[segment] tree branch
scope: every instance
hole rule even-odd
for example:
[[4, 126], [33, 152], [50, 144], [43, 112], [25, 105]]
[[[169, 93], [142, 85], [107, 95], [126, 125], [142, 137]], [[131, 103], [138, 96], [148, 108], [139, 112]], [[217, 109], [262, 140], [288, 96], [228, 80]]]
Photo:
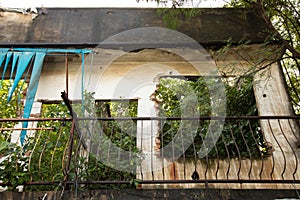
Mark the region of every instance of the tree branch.
[[261, 0], [258, 0], [257, 3], [253, 2], [249, 2], [252, 3], [249, 5], [252, 5], [257, 8], [258, 11], [261, 15], [266, 23], [266, 24], [271, 31], [275, 34], [275, 36], [285, 47], [287, 49], [291, 52], [294, 58], [300, 59], [300, 52], [299, 52], [286, 40], [282, 37], [282, 36], [274, 26], [271, 21], [269, 16], [267, 16], [267, 12], [262, 4]]

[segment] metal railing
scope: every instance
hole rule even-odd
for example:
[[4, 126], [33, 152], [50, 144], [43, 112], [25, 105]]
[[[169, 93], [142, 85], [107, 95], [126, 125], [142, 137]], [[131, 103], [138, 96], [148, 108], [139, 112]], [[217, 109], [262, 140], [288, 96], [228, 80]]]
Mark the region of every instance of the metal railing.
[[[300, 180], [299, 163], [299, 116], [226, 116], [228, 117], [174, 118], [146, 117], [124, 118], [58, 118], [6, 119], [0, 119], [1, 140], [2, 144], [0, 164], [1, 170], [1, 186], [9, 186], [24, 185], [31, 190], [38, 189], [76, 188], [133, 187], [144, 188], [192, 188], [201, 187], [234, 188], [258, 188], [299, 187]], [[209, 124], [214, 121], [223, 121], [222, 131], [207, 154], [200, 156], [202, 147], [206, 140], [206, 136], [209, 131]], [[21, 147], [12, 143], [19, 141], [19, 134], [22, 129], [21, 122], [28, 121], [26, 144]], [[173, 140], [176, 136], [178, 140]]]

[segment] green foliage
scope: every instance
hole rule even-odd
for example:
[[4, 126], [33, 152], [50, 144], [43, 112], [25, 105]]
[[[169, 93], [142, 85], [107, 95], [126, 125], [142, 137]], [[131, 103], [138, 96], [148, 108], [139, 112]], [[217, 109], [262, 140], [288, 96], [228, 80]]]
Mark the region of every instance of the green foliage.
[[[79, 180], [87, 180], [100, 181], [107, 180], [111, 181], [112, 180], [119, 181], [117, 180], [126, 181], [130, 181], [135, 180], [135, 174], [127, 172], [121, 171], [115, 169], [105, 165], [99, 161], [92, 155], [91, 155], [87, 158], [80, 158], [77, 168], [82, 169], [79, 173]], [[135, 185], [125, 185], [127, 184], [117, 185], [113, 184], [111, 185], [95, 185], [91, 184], [93, 185], [86, 185], [81, 188], [82, 189], [88, 189], [119, 188], [130, 188], [134, 186]]]
[[[22, 109], [22, 105], [21, 100], [23, 97], [23, 92], [27, 86], [27, 85], [24, 81], [20, 81], [12, 96], [11, 101], [7, 102], [8, 97], [9, 93], [9, 89], [10, 89], [13, 83], [11, 80], [0, 80], [0, 118], [13, 118], [20, 117]], [[0, 140], [9, 140], [10, 135], [11, 131], [1, 131]], [[0, 123], [1, 127], [10, 128], [14, 127], [16, 123], [12, 122], [2, 122]]]
[[157, 15], [163, 18], [162, 19], [162, 20], [166, 26], [168, 28], [176, 30], [180, 25], [180, 21], [188, 21], [193, 18], [198, 14], [199, 10], [195, 9], [180, 8], [172, 9], [164, 8], [160, 8], [158, 9], [157, 10]]
[[[68, 141], [70, 133], [71, 126], [71, 122], [59, 121], [45, 121], [38, 123], [38, 127], [46, 129], [52, 129], [50, 130], [40, 130], [36, 132], [34, 137], [29, 137], [24, 148], [30, 150], [30, 162], [28, 162], [28, 176], [30, 176], [30, 181], [38, 182], [41, 181], [62, 181], [64, 176], [65, 153], [68, 147]], [[44, 104], [42, 108], [41, 117], [46, 118], [64, 118], [69, 117], [68, 110], [66, 106], [62, 103], [58, 104]], [[32, 186], [27, 188], [27, 190], [53, 190], [56, 186]]]
[[[223, 158], [240, 156], [241, 157], [260, 157], [265, 155], [269, 152], [262, 152], [261, 149], [265, 149], [264, 143], [258, 120], [226, 120], [222, 134], [222, 135], [217, 142], [216, 147], [210, 152], [208, 156], [214, 158]], [[173, 116], [181, 117], [181, 112], [180, 108], [184, 99], [193, 93], [196, 93], [198, 98], [198, 104], [194, 109], [198, 110], [201, 116], [210, 116], [212, 112], [210, 94], [203, 77], [195, 81], [189, 81], [177, 79], [168, 78], [160, 80], [158, 89], [156, 91], [156, 98], [160, 103], [160, 116], [174, 117]], [[238, 85], [226, 83], [227, 116], [257, 116], [257, 111], [256, 104], [252, 86], [252, 79], [246, 77], [243, 82]], [[184, 152], [186, 157], [194, 157], [200, 149], [209, 126], [210, 120], [200, 120], [200, 124], [192, 145]], [[178, 133], [181, 121], [167, 120], [161, 127], [160, 133], [161, 148], [162, 148], [171, 143], [175, 135]], [[172, 157], [172, 152], [162, 152], [164, 157]], [[171, 144], [174, 145], [174, 149], [182, 149], [181, 144]], [[192, 131], [192, 129], [187, 129], [180, 132]], [[219, 81], [215, 79], [210, 81]]]
[[[134, 136], [137, 130], [137, 124], [136, 120], [120, 120], [122, 121], [117, 120], [102, 121], [101, 126], [104, 133], [110, 141], [114, 143], [118, 147], [128, 151], [130, 150], [134, 152], [138, 152], [136, 144], [136, 137]], [[95, 104], [95, 108], [97, 117], [137, 117], [137, 101], [100, 101]]]
[[283, 61], [282, 64], [284, 75], [287, 85], [288, 90], [290, 95], [291, 101], [295, 112], [298, 116], [300, 113], [300, 75], [299, 77], [300, 69], [300, 63], [294, 60], [290, 59], [287, 59]]
[[[164, 78], [160, 79], [159, 86], [156, 91], [156, 99], [163, 102], [160, 108], [160, 116], [177, 117], [181, 117], [181, 111], [183, 100], [185, 97], [196, 94], [199, 101], [206, 102], [210, 101], [209, 91], [204, 80], [205, 79], [198, 79], [196, 82], [183, 80], [174, 78]], [[211, 106], [208, 104], [201, 104], [196, 108], [200, 115], [201, 116], [205, 116], [210, 115], [211, 110]], [[201, 89], [201, 92], [197, 92]]]
[[[35, 132], [35, 137], [28, 137], [23, 148], [12, 143], [4, 143], [2, 142], [0, 146], [4, 146], [1, 151], [2, 156], [7, 156], [5, 160], [0, 165], [3, 169], [0, 174], [0, 178], [5, 183], [10, 183], [8, 190], [15, 190], [17, 186], [29, 181], [37, 182], [42, 181], [62, 181], [64, 176], [64, 162], [65, 152], [67, 148], [70, 129], [70, 122], [49, 121], [39, 122], [37, 126], [42, 129]], [[47, 104], [43, 106], [42, 117], [49, 118], [68, 117], [66, 105], [61, 104]], [[53, 190], [57, 186], [27, 186], [26, 190]]]
[[[79, 180], [120, 180], [129, 181], [135, 179], [135, 174], [133, 171], [132, 173], [121, 171], [122, 167], [126, 168], [129, 162], [133, 167], [141, 159], [133, 156], [134, 153], [140, 153], [140, 150], [137, 148], [135, 135], [137, 130], [137, 126], [136, 121], [130, 120], [120, 120], [113, 120], [98, 121], [105, 137], [100, 137], [99, 134], [93, 134], [93, 130], [89, 130], [93, 128], [89, 122], [82, 122], [87, 124], [85, 127], [92, 133], [92, 141], [98, 141], [91, 147], [101, 151], [101, 157], [107, 157], [106, 163], [104, 164], [97, 159], [94, 155], [90, 154], [88, 158], [81, 158], [81, 161], [77, 161], [77, 166], [80, 166], [80, 171], [78, 175]], [[85, 99], [86, 102], [90, 102], [90, 104], [85, 104], [85, 110], [90, 112], [85, 113], [85, 115], [90, 116], [96, 115], [98, 117], [105, 118], [110, 117], [114, 118], [123, 117], [137, 117], [137, 101], [133, 100], [128, 101], [124, 100], [114, 101], [94, 101], [93, 93], [89, 93]], [[113, 159], [117, 157], [114, 151], [110, 151], [110, 141], [119, 148], [128, 151], [128, 155], [132, 155], [127, 158], [122, 157], [125, 163], [119, 162], [119, 171], [109, 166], [109, 159]], [[97, 186], [86, 186], [90, 189], [103, 188], [103, 186]], [[122, 188], [127, 187], [133, 187], [130, 185], [119, 185], [114, 187]], [[100, 141], [101, 145], [99, 148], [99, 143]], [[112, 187], [110, 185], [105, 187]]]
[[137, 117], [137, 111], [138, 101], [136, 100], [118, 100], [114, 101], [98, 101], [95, 103], [95, 107], [96, 115], [99, 117]]
[[299, 76], [300, 70], [300, 25], [299, 21], [300, 15], [300, 1], [296, 0], [270, 0], [264, 1], [242, 0], [231, 0], [227, 7], [235, 7], [250, 8], [264, 19], [266, 27], [269, 31], [269, 36], [265, 42], [267, 44], [276, 42], [276, 44], [281, 44], [285, 50], [285, 54], [280, 60], [281, 63], [284, 69], [284, 75], [287, 83], [288, 89], [293, 105], [296, 114], [299, 114], [300, 100]]
[[[71, 123], [66, 121], [55, 121], [49, 121], [39, 122], [37, 127], [44, 128], [35, 132], [35, 137], [28, 137], [23, 148], [4, 141], [0, 141], [0, 155], [7, 158], [1, 163], [0, 167], [4, 169], [0, 174], [0, 179], [10, 184], [8, 190], [16, 190], [16, 186], [29, 181], [37, 182], [44, 181], [63, 181], [65, 173], [69, 141], [69, 136], [71, 127]], [[68, 172], [69, 180], [124, 180], [136, 182], [134, 173], [128, 173], [116, 170], [98, 161], [93, 155], [89, 155], [88, 158], [79, 156], [79, 141], [77, 136], [74, 141], [71, 165]], [[103, 121], [102, 125], [104, 132], [107, 136], [106, 141], [103, 141], [104, 144], [111, 140], [116, 146], [132, 153], [140, 152], [136, 144], [136, 137], [130, 134], [136, 133], [136, 121], [125, 121], [121, 123], [113, 120], [111, 121]], [[129, 116], [137, 116], [137, 101], [131, 101], [129, 105], [121, 101], [119, 102], [105, 102], [101, 105], [97, 104], [96, 109], [99, 117], [104, 117], [99, 114], [104, 113], [103, 108], [107, 108], [106, 103], [111, 107], [112, 117]], [[59, 104], [44, 104], [42, 110], [42, 118], [64, 118], [69, 117], [67, 107], [63, 103]], [[25, 186], [26, 191], [54, 190], [57, 186], [38, 185], [40, 186]], [[94, 100], [91, 93], [86, 93], [84, 111], [91, 110]], [[132, 165], [140, 159], [133, 156], [130, 158]], [[80, 111], [81, 105], [74, 105], [75, 110]], [[105, 149], [100, 155], [107, 155], [107, 149]], [[120, 185], [119, 187], [132, 187], [132, 185]], [[86, 186], [91, 189], [96, 187]]]
[[5, 183], [10, 183], [8, 190], [16, 190], [17, 185], [21, 185], [26, 182], [29, 181], [29, 177], [28, 177], [26, 172], [27, 168], [28, 158], [26, 157], [24, 152], [21, 147], [20, 147], [15, 144], [4, 141], [0, 141], [0, 156], [2, 160], [0, 164], [0, 180], [4, 182]]
[[14, 92], [10, 101], [8, 103], [7, 101], [9, 93], [9, 91], [12, 86], [13, 82], [10, 80], [5, 80], [1, 81], [0, 79], [0, 91], [1, 101], [0, 108], [1, 109], [0, 116], [2, 118], [14, 118], [18, 116], [20, 116], [22, 108], [21, 100], [23, 97], [23, 92], [27, 85], [24, 81], [20, 81]]
[[[248, 0], [231, 0], [225, 3], [225, 7], [234, 8], [245, 8], [249, 9], [261, 17], [265, 23], [266, 31], [268, 31], [268, 36], [265, 41], [266, 45], [273, 44], [282, 45], [276, 52], [270, 52], [279, 55], [281, 54], [281, 49], [285, 49], [284, 56], [278, 59], [285, 68], [284, 71], [285, 78], [288, 86], [288, 91], [292, 101], [296, 115], [300, 113], [299, 109], [300, 105], [300, 90], [298, 86], [299, 85], [300, 63], [300, 25], [299, 21], [300, 15], [300, 0], [266, 0], [262, 1]], [[182, 9], [186, 3], [190, 3], [196, 7], [202, 0], [168, 0], [164, 1], [160, 0], [153, 0], [160, 4], [171, 3], [173, 9], [158, 9], [157, 14], [162, 17], [163, 21], [168, 28], [177, 29], [180, 25], [179, 23], [181, 19], [187, 20], [197, 15], [197, 9]], [[254, 60], [248, 62], [259, 64], [263, 63], [256, 60]], [[257, 72], [257, 65], [252, 70]], [[265, 54], [262, 59], [268, 57]]]
[[[9, 142], [12, 131], [10, 130], [2, 130], [0, 136], [0, 157], [2, 161], [0, 164], [0, 179], [1, 181], [10, 183], [11, 185], [9, 189], [15, 190], [17, 186], [29, 180], [27, 175], [26, 177], [26, 173], [28, 158], [24, 157], [25, 153], [21, 147]], [[13, 118], [20, 117], [22, 109], [22, 104], [21, 100], [23, 97], [23, 92], [27, 86], [27, 85], [24, 81], [20, 81], [12, 96], [11, 101], [7, 102], [9, 91], [13, 83], [11, 80], [2, 80], [0, 83], [0, 118]], [[1, 128], [11, 128], [15, 126], [17, 122], [1, 122]]]

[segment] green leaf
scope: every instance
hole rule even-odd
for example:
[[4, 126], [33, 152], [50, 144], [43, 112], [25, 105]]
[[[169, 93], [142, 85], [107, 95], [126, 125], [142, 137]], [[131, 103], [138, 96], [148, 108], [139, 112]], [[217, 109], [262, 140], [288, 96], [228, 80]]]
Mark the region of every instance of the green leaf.
[[0, 152], [8, 147], [9, 143], [10, 142], [4, 141], [0, 141]]

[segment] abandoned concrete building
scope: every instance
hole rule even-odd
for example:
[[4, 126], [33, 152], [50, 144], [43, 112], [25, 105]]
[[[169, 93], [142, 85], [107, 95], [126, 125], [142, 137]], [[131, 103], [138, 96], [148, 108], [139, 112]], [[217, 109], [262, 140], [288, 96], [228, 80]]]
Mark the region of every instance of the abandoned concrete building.
[[[39, 8], [36, 13], [2, 9], [0, 13], [0, 67], [3, 81], [7, 80], [11, 83], [7, 98], [17, 95], [20, 84], [25, 84], [22, 96], [17, 102], [22, 108], [19, 114], [1, 118], [1, 139], [6, 146], [1, 151], [1, 163], [8, 159], [5, 153], [9, 142], [26, 149], [25, 164], [16, 170], [22, 169], [28, 178], [15, 180], [23, 189], [44, 186], [48, 190], [59, 185], [69, 188], [105, 188], [109, 185], [124, 187], [131, 185], [138, 189], [186, 189], [205, 188], [228, 189], [299, 189], [300, 178], [298, 141], [299, 137], [299, 119], [295, 116], [285, 85], [281, 68], [277, 61], [284, 54], [279, 44], [266, 42], [269, 34], [263, 20], [249, 9], [195, 9], [193, 15], [186, 14], [191, 10], [185, 9], [174, 15], [166, 9], [94, 8], [65, 9], [61, 8]], [[244, 114], [225, 111], [236, 108], [245, 111], [254, 105], [235, 103], [252, 97], [235, 94], [232, 99], [226, 90], [237, 85], [243, 89], [243, 77], [251, 77], [251, 89], [255, 103], [253, 112]], [[1, 186], [8, 188], [12, 185], [7, 174], [2, 176]], [[170, 111], [171, 101], [179, 102], [177, 115]], [[160, 86], [169, 82], [182, 86], [178, 89], [171, 85]], [[92, 170], [92, 161], [102, 172]], [[61, 105], [55, 110], [49, 110], [52, 105]], [[204, 97], [210, 100], [209, 104], [201, 101]], [[167, 90], [175, 92], [171, 99]], [[198, 84], [196, 89], [186, 83]], [[208, 92], [199, 95], [198, 90]], [[200, 137], [201, 130], [207, 134]]]

